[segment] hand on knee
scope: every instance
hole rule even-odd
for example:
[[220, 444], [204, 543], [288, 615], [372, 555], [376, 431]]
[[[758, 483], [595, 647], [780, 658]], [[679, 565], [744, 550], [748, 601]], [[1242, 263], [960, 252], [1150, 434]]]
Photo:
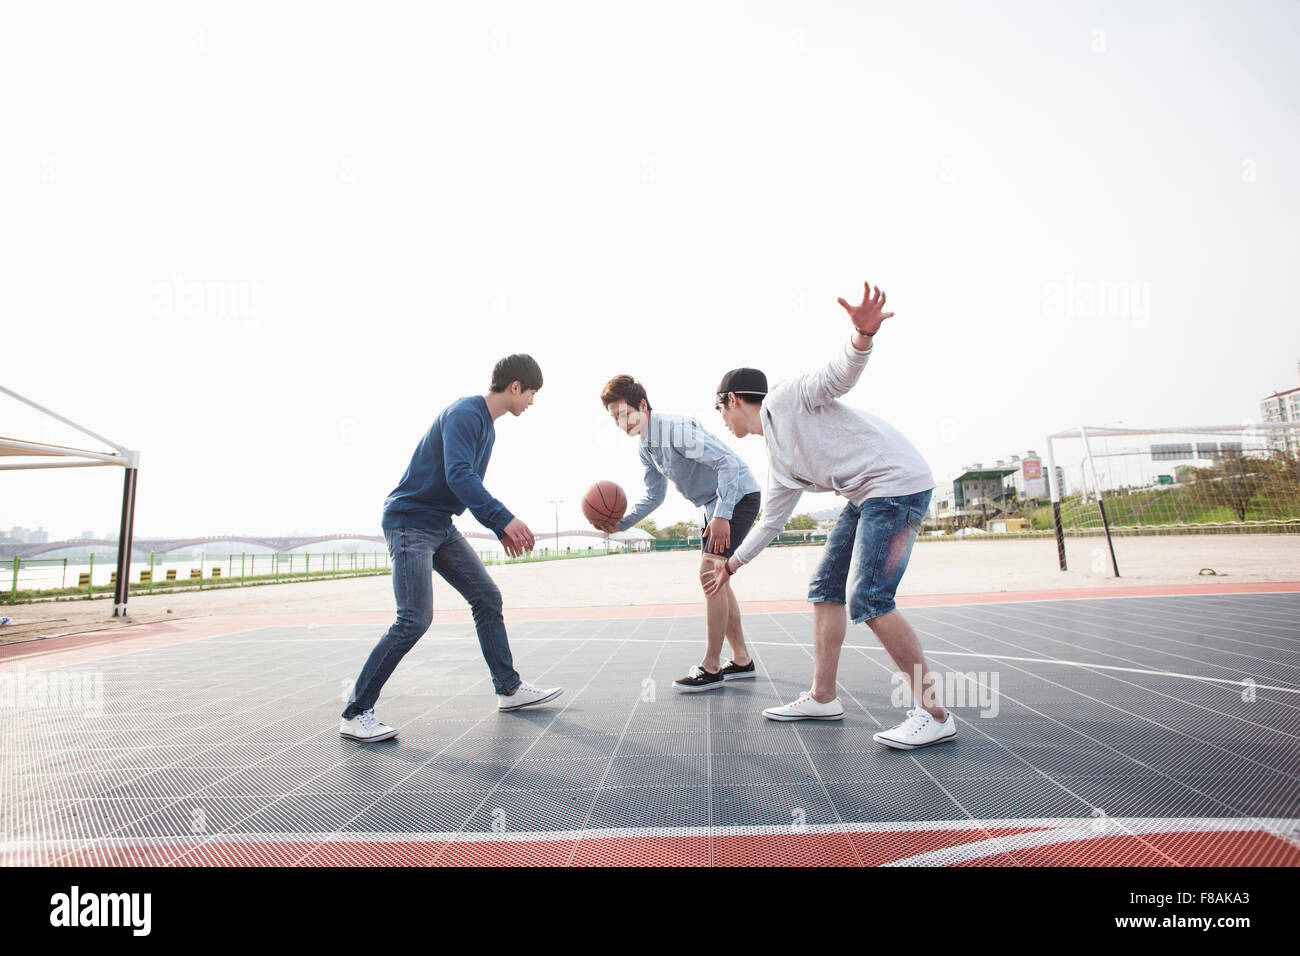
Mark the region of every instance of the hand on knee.
[[698, 580], [702, 590], [707, 596], [707, 591], [710, 580], [711, 568], [710, 564], [706, 562], [701, 564], [698, 575]]

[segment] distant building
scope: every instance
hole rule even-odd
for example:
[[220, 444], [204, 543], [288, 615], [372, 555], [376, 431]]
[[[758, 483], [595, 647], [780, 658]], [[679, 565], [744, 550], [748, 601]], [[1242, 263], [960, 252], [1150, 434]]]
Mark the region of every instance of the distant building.
[[36, 530], [28, 533], [27, 543], [39, 544], [48, 543], [49, 539], [48, 533], [42, 526]]
[[981, 462], [963, 469], [949, 481], [938, 484], [932, 499], [937, 524], [944, 530], [964, 527], [972, 523], [981, 523], [992, 514], [1000, 514], [1015, 495], [1014, 484], [1010, 476], [1017, 470], [1016, 466], [1000, 462], [987, 469]]
[[[1013, 455], [1007, 460], [998, 459], [991, 467], [978, 463], [963, 469], [950, 480], [937, 483], [932, 500], [934, 519], [941, 528], [947, 530], [988, 522], [996, 517], [1005, 524], [1002, 530], [1016, 530], [1006, 525], [1005, 516], [1007, 512], [1017, 510], [1023, 503], [1051, 500], [1047, 471], [1037, 453], [1031, 449], [1024, 457]], [[1066, 493], [1064, 469], [1058, 466], [1056, 472], [1062, 496]]]
[[10, 540], [20, 543], [26, 543], [28, 540], [28, 529], [18, 526], [14, 526], [11, 530], [9, 536]]
[[[1300, 386], [1288, 390], [1273, 393], [1260, 401], [1260, 418], [1266, 423], [1300, 422]], [[1275, 450], [1291, 452], [1300, 452], [1300, 435], [1295, 436], [1280, 436], [1270, 439], [1269, 444]], [[1300, 363], [1297, 364], [1297, 373], [1300, 378]]]
[[[1037, 451], [1029, 450], [1023, 459], [1013, 454], [1008, 464], [1019, 467], [1011, 476], [1011, 481], [1019, 500], [1050, 501], [1051, 493], [1048, 474]], [[1064, 495], [1064, 470], [1059, 465], [1056, 470], [1059, 487]]]

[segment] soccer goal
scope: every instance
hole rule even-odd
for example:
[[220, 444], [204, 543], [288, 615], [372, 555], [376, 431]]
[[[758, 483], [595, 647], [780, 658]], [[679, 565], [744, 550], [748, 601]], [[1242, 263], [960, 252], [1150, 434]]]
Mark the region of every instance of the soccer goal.
[[1078, 426], [1047, 435], [1047, 458], [1052, 514], [1061, 571], [1067, 569], [1065, 535], [1097, 535], [1105, 538], [1115, 576], [1120, 575], [1113, 537], [1134, 534], [1226, 533], [1300, 533], [1300, 422], [1250, 423], [1234, 425], [1157, 428]]

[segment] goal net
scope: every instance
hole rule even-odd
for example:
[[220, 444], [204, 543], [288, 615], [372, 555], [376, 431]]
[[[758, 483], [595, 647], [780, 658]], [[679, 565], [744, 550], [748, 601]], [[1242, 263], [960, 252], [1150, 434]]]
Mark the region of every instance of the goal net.
[[1048, 465], [1053, 517], [1061, 566], [1065, 570], [1064, 536], [1203, 533], [1300, 533], [1300, 422], [1268, 423], [1253, 422], [1235, 426], [1196, 426], [1165, 428], [1076, 427], [1048, 435]]

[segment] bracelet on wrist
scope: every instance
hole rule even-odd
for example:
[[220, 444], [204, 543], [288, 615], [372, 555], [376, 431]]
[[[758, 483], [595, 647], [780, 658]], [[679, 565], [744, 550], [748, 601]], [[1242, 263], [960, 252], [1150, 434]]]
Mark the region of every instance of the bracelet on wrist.
[[875, 333], [868, 333], [861, 330], [855, 327], [856, 333], [863, 336], [863, 337], [872, 338]]

